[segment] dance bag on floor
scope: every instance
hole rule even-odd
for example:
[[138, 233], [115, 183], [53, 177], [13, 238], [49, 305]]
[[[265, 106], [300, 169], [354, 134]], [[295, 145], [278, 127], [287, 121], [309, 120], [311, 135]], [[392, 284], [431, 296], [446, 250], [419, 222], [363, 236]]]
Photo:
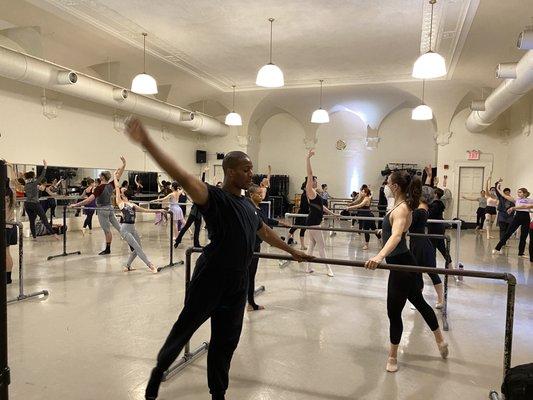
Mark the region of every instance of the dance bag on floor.
[[512, 367], [506, 374], [502, 385], [501, 390], [504, 395], [506, 400], [529, 400], [533, 399], [533, 363]]

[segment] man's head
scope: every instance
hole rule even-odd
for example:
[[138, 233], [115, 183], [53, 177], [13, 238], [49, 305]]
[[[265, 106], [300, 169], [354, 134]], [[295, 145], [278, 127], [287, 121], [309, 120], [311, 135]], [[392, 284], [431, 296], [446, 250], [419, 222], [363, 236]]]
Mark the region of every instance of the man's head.
[[226, 182], [230, 185], [242, 189], [247, 190], [250, 186], [252, 182], [253, 170], [253, 164], [246, 153], [239, 151], [233, 151], [226, 154], [223, 160], [222, 165]]
[[510, 196], [511, 192], [511, 189], [509, 188], [504, 188], [503, 193], [506, 195]]

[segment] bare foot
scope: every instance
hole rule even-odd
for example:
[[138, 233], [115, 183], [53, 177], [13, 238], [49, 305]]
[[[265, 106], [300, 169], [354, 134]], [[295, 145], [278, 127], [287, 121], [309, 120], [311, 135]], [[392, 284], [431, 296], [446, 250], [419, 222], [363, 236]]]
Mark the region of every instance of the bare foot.
[[158, 272], [158, 268], [153, 265], [149, 266], [150, 271], [154, 274], [157, 274]]
[[447, 358], [449, 354], [448, 343], [444, 341], [443, 342], [437, 343], [438, 348], [442, 358], [445, 359]]

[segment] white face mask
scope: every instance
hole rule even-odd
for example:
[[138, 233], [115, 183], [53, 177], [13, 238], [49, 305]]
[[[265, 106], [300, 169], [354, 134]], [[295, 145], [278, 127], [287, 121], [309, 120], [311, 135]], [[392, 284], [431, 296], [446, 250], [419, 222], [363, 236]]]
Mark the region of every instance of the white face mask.
[[384, 193], [387, 198], [392, 197], [394, 197], [392, 192], [389, 186], [387, 184], [384, 188]]

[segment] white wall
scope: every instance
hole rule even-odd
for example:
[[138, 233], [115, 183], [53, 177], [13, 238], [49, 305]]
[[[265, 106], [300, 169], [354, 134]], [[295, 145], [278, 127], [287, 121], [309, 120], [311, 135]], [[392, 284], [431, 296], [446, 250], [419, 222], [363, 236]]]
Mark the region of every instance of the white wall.
[[[145, 171], [159, 171], [160, 169], [141, 149], [129, 142], [123, 133], [117, 132], [113, 126], [113, 110], [74, 98], [48, 93], [64, 102], [58, 117], [50, 120], [43, 115], [41, 101], [42, 89], [4, 79], [0, 79], [0, 156], [14, 163], [25, 164], [41, 164], [44, 157], [50, 165], [110, 169], [118, 167], [121, 163], [119, 158], [122, 154], [127, 160], [127, 169]], [[146, 122], [156, 142], [173, 154], [187, 168], [197, 169], [194, 158], [197, 147], [195, 134], [180, 131], [167, 127], [167, 133], [163, 139], [161, 125], [154, 121]]]
[[508, 153], [507, 160], [507, 171], [504, 178], [505, 185], [510, 187], [513, 191], [520, 187], [524, 187], [533, 193], [533, 122], [532, 118], [533, 108], [533, 93], [531, 93], [513, 106], [510, 111], [510, 127]]
[[[439, 176], [448, 175], [448, 183], [447, 187], [451, 190], [454, 197], [452, 213], [452, 217], [457, 217], [457, 205], [459, 170], [459, 166], [479, 166], [485, 168], [485, 179], [492, 173], [493, 180], [506, 176], [506, 163], [508, 151], [508, 147], [505, 136], [499, 130], [497, 124], [491, 126], [481, 133], [472, 133], [467, 130], [465, 126], [465, 121], [471, 110], [465, 109], [455, 116], [450, 125], [450, 131], [453, 132], [449, 144], [438, 147], [438, 164]], [[479, 161], [467, 161], [467, 150], [475, 150], [481, 150], [481, 156]], [[449, 170], [444, 170], [444, 164], [449, 166]]]
[[[344, 111], [332, 114], [330, 118], [331, 122], [320, 126], [317, 132], [316, 156], [313, 158], [314, 174], [318, 176], [319, 183], [328, 183], [330, 194], [342, 197], [349, 196], [352, 190], [357, 189], [365, 182], [375, 190], [379, 188], [383, 179], [380, 172], [388, 162], [397, 162], [416, 163], [421, 166], [434, 161], [435, 155], [432, 124], [428, 122], [419, 122], [410, 120], [410, 110], [397, 110], [382, 123], [379, 132], [381, 140], [376, 150], [366, 149], [366, 125], [357, 115]], [[305, 158], [307, 152], [304, 145], [304, 129], [300, 123], [287, 114], [278, 114], [267, 121], [261, 132], [261, 140], [259, 152], [259, 165], [261, 170], [265, 170], [268, 163], [272, 165], [274, 173], [290, 175], [290, 196], [300, 192], [300, 186], [305, 176]], [[335, 146], [338, 139], [344, 140], [347, 144], [346, 150], [340, 152]]]

